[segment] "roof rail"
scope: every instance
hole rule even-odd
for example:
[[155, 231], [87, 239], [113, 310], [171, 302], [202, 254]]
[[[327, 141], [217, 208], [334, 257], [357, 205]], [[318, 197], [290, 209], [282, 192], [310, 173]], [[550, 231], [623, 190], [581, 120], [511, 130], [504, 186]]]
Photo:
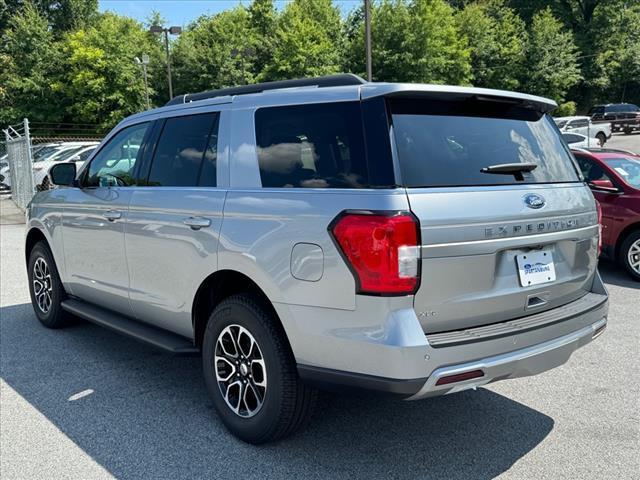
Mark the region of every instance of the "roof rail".
[[181, 104], [186, 103], [223, 96], [241, 95], [245, 94], [258, 93], [269, 90], [311, 86], [320, 87], [330, 87], [337, 86], [358, 85], [367, 83], [364, 79], [354, 74], [346, 73], [348, 74], [338, 74], [319, 77], [287, 80], [268, 82], [235, 87], [231, 87], [197, 93], [181, 95], [175, 97], [165, 104], [165, 106]]

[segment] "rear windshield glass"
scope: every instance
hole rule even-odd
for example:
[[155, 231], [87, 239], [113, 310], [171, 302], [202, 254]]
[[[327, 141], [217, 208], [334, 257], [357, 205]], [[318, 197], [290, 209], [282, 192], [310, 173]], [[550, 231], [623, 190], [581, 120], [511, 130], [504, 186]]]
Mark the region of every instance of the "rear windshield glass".
[[[553, 120], [548, 116], [542, 116], [528, 109], [513, 105], [469, 100], [456, 102], [412, 100], [391, 101], [392, 121], [403, 185], [410, 187], [424, 187], [498, 185], [532, 183], [579, 182], [578, 175], [570, 155], [564, 146]], [[481, 172], [484, 168], [526, 163], [536, 165], [531, 171], [504, 172], [505, 168], [494, 168], [492, 173]]]
[[589, 115], [598, 114], [604, 113], [605, 109], [604, 106], [597, 106], [591, 108], [588, 113]]

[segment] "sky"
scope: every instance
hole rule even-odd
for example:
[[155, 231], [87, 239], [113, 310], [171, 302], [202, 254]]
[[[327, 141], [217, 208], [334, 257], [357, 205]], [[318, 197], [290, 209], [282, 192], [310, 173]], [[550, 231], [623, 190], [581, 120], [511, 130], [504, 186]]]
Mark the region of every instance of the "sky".
[[[202, 14], [214, 14], [227, 9], [232, 8], [239, 4], [249, 5], [251, 0], [122, 0], [99, 0], [100, 11], [112, 11], [119, 14], [131, 17], [141, 22], [145, 22], [153, 10], [158, 10], [166, 20], [168, 26], [186, 26]], [[334, 0], [344, 14], [359, 4], [362, 0]], [[289, 0], [276, 0], [276, 8], [283, 8]]]

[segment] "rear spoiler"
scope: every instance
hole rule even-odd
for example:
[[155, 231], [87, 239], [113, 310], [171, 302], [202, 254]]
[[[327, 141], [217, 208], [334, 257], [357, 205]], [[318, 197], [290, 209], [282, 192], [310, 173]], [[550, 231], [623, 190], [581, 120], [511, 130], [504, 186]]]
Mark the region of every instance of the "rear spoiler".
[[547, 98], [516, 92], [479, 88], [441, 85], [421, 84], [372, 83], [361, 86], [361, 98], [366, 99], [381, 96], [392, 98], [421, 98], [439, 100], [461, 101], [468, 100], [486, 101], [496, 104], [508, 104], [532, 110], [543, 114], [552, 112], [557, 106], [556, 102]]

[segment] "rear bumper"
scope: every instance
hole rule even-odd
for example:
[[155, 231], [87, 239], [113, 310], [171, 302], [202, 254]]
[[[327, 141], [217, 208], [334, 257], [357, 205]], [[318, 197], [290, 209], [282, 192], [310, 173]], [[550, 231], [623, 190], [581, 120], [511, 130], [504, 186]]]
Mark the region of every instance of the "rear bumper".
[[[525, 317], [526, 322], [512, 321], [508, 325], [494, 324], [486, 336], [480, 336], [480, 332], [470, 331], [479, 337], [475, 342], [461, 335], [454, 335], [429, 342], [429, 336], [420, 331], [421, 338], [417, 338], [416, 328], [421, 330], [417, 318], [414, 325], [409, 315], [400, 317], [394, 325], [398, 332], [388, 329], [384, 335], [374, 340], [373, 336], [357, 338], [351, 331], [347, 342], [330, 335], [324, 335], [321, 344], [325, 354], [321, 362], [306, 362], [295, 351], [300, 377], [313, 385], [335, 389], [366, 389], [399, 395], [411, 400], [457, 392], [500, 380], [534, 375], [564, 364], [577, 349], [587, 344], [602, 333], [607, 324], [608, 298], [600, 277], [596, 274], [592, 288], [591, 302], [587, 297], [546, 312], [546, 324], [542, 315]], [[438, 381], [445, 377], [478, 371], [482, 374], [476, 378], [438, 385]], [[326, 351], [334, 351], [334, 355], [327, 355]], [[388, 340], [396, 338], [394, 345]], [[554, 310], [562, 315], [554, 315]]]
[[[499, 380], [535, 375], [559, 366], [567, 362], [574, 351], [590, 342], [602, 333], [606, 327], [607, 319], [603, 318], [598, 321], [573, 333], [530, 347], [500, 355], [485, 358], [475, 361], [439, 368], [434, 371], [418, 392], [408, 399], [412, 400], [456, 392], [484, 385]], [[439, 380], [448, 377], [474, 371], [480, 371], [484, 374], [480, 377], [450, 384], [438, 385]]]

